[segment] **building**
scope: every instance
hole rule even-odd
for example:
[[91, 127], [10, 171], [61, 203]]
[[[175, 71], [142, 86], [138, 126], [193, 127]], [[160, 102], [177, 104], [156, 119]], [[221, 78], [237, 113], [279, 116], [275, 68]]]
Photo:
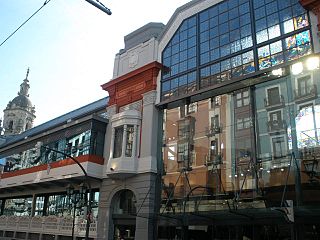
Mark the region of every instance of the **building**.
[[105, 142], [105, 161], [104, 176], [100, 192], [99, 219], [99, 230], [98, 239], [152, 239], [156, 238], [157, 221], [154, 217], [157, 213], [156, 199], [157, 194], [156, 190], [160, 182], [160, 177], [157, 171], [158, 123], [158, 113], [155, 104], [157, 94], [156, 89], [157, 76], [163, 65], [157, 62], [158, 56], [158, 45], [157, 38], [165, 26], [160, 23], [149, 23], [124, 37], [126, 47], [116, 55], [115, 59], [113, 79], [101, 86], [104, 90], [108, 91], [110, 97], [107, 109], [109, 120]]
[[[29, 68], [27, 71], [26, 78], [22, 81], [24, 82], [20, 85], [20, 89], [17, 96], [13, 100], [9, 102], [4, 112], [3, 126], [4, 130], [5, 130], [4, 135], [7, 136], [19, 134], [26, 130], [32, 128], [35, 117], [35, 108], [32, 104], [29, 98], [29, 89], [30, 87], [28, 78], [29, 72]], [[0, 136], [2, 131], [3, 129], [1, 129]]]
[[[163, 66], [158, 62], [158, 47], [157, 38], [165, 26], [161, 23], [150, 23], [125, 36], [125, 49], [120, 50], [115, 59], [113, 79], [107, 83], [102, 85], [102, 89], [108, 91], [109, 97], [105, 98], [12, 137], [0, 146], [0, 157], [5, 166], [0, 182], [1, 199], [0, 238], [33, 239], [61, 239], [84, 238], [86, 233], [86, 203], [82, 188], [83, 184], [91, 183], [92, 219], [89, 230], [89, 239], [119, 239], [123, 237], [127, 239], [156, 239], [157, 230], [157, 205], [155, 201], [161, 191], [160, 186], [161, 178], [157, 171], [158, 167], [158, 112], [155, 106], [157, 76]], [[40, 158], [36, 146], [38, 142], [43, 142], [44, 148]], [[75, 161], [79, 162], [86, 173], [82, 171]], [[70, 194], [70, 185], [73, 185], [73, 194]]]
[[162, 114], [163, 137], [162, 152], [164, 173], [162, 177], [163, 187], [159, 217], [159, 238], [164, 239], [204, 239], [311, 239], [320, 234], [319, 215], [320, 188], [319, 147], [318, 134], [319, 80], [319, 1], [245, 0], [207, 1], [199, 0], [190, 2], [176, 10], [159, 39], [159, 61], [165, 67], [158, 79], [158, 94], [157, 105]]
[[[5, 164], [0, 183], [0, 238], [33, 239], [82, 239], [88, 231], [90, 239], [318, 239], [320, 235], [320, 167], [319, 128], [320, 40], [319, 1], [315, 0], [193, 0], [177, 9], [165, 27], [162, 23], [149, 23], [124, 37], [125, 47], [116, 55], [112, 80], [101, 86], [110, 96], [7, 139], [0, 147], [0, 158]], [[45, 151], [38, 157], [35, 146], [39, 141], [44, 143]], [[86, 209], [88, 194], [92, 201], [92, 215]], [[79, 161], [87, 175], [74, 161]], [[89, 215], [92, 224], [85, 224]], [[92, 186], [88, 192], [88, 182]]]
[[[98, 213], [99, 190], [101, 185], [102, 175], [104, 140], [107, 122], [105, 108], [109, 98], [104, 98], [35, 127], [27, 130], [20, 134], [13, 135], [0, 145], [0, 160], [3, 165], [0, 177], [0, 203], [1, 207], [0, 226], [0, 239], [72, 239], [71, 236], [84, 237], [86, 233], [86, 202], [90, 194], [92, 199], [91, 210], [91, 224], [89, 230], [89, 239], [94, 239], [97, 235], [96, 221]], [[43, 142], [43, 151], [39, 152], [37, 148], [38, 142]], [[77, 162], [82, 165], [83, 170], [78, 166]]]

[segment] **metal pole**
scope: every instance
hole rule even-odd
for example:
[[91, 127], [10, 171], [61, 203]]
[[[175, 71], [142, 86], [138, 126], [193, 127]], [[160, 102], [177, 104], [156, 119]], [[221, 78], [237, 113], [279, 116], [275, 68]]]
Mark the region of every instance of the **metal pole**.
[[295, 179], [295, 186], [296, 202], [296, 206], [301, 206], [303, 197], [302, 195], [301, 184], [300, 166], [300, 161], [297, 159], [300, 159], [300, 156], [297, 143], [298, 142], [297, 139], [296, 124], [295, 120], [294, 107], [291, 107], [294, 109], [288, 109], [290, 110], [289, 115], [290, 113], [291, 132], [292, 140], [292, 155], [293, 159], [292, 164], [294, 164], [293, 169], [294, 169]]
[[89, 194], [89, 198], [87, 206], [87, 214], [86, 219], [87, 217], [86, 228], [86, 232], [85, 239], [88, 240], [89, 238], [90, 226], [91, 210], [92, 194], [91, 187], [88, 181]]
[[[74, 198], [70, 201], [72, 201], [74, 206], [73, 212], [73, 216], [72, 229], [72, 240], [74, 240], [74, 235], [75, 221], [76, 206], [76, 204], [74, 196], [71, 196]], [[73, 201], [74, 199], [74, 203]]]
[[[92, 0], [84, 0], [86, 1], [99, 9], [109, 15], [113, 14], [112, 13], [111, 10], [103, 5], [100, 5]], [[98, 2], [101, 4], [99, 1]]]

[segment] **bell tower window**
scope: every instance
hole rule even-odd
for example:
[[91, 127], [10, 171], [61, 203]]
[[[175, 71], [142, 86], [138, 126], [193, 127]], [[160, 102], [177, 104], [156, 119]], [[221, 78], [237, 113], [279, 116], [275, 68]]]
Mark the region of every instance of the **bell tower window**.
[[9, 121], [8, 129], [11, 130], [13, 130], [13, 120]]

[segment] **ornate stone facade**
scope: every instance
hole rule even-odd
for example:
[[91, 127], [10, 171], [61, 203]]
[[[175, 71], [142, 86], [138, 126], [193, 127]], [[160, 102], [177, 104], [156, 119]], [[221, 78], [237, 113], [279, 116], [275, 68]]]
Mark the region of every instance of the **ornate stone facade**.
[[4, 112], [3, 126], [4, 130], [4, 135], [12, 135], [19, 134], [24, 131], [32, 128], [35, 117], [35, 108], [32, 104], [29, 98], [29, 89], [30, 87], [28, 77], [29, 73], [29, 69], [27, 70], [26, 78], [22, 81], [24, 82], [20, 85], [20, 89], [17, 97], [10, 101], [9, 102]]

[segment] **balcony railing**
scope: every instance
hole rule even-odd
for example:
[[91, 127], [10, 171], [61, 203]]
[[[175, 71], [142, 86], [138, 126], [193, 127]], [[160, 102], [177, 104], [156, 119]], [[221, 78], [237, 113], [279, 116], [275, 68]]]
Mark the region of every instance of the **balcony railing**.
[[270, 133], [275, 132], [279, 132], [286, 131], [287, 127], [286, 121], [282, 120], [275, 120], [271, 121], [268, 121], [267, 125], [268, 129], [269, 134]]
[[[42, 216], [36, 216], [32, 217], [26, 216], [0, 216], [0, 231], [26, 232], [31, 232], [35, 233], [48, 234], [68, 236], [72, 236], [72, 217]], [[75, 219], [74, 236], [79, 237], [84, 237], [86, 230], [86, 219], [79, 217]], [[97, 232], [97, 222], [94, 218], [90, 225], [89, 234], [90, 238], [96, 238]]]
[[264, 101], [265, 106], [266, 110], [273, 110], [275, 109], [284, 107], [285, 103], [285, 101], [283, 95], [279, 95], [281, 96], [278, 96], [278, 98], [268, 99], [270, 98], [265, 98]]
[[317, 96], [317, 86], [315, 85], [311, 85], [304, 90], [306, 91], [302, 91], [302, 89], [299, 89], [295, 90], [295, 100], [298, 104], [299, 103], [310, 100], [315, 99]]
[[219, 125], [215, 126], [217, 125], [213, 125], [210, 127], [206, 127], [206, 134], [208, 137], [212, 136], [216, 134], [218, 134], [222, 132], [222, 127]]
[[223, 159], [221, 154], [217, 154], [217, 155], [214, 154], [210, 154], [208, 159], [206, 159], [206, 161], [205, 165], [207, 166], [214, 165], [218, 165], [223, 163]]
[[188, 171], [192, 169], [193, 160], [194, 158], [193, 153], [189, 153], [188, 155], [179, 155], [178, 158], [178, 169], [181, 170], [188, 170]]

